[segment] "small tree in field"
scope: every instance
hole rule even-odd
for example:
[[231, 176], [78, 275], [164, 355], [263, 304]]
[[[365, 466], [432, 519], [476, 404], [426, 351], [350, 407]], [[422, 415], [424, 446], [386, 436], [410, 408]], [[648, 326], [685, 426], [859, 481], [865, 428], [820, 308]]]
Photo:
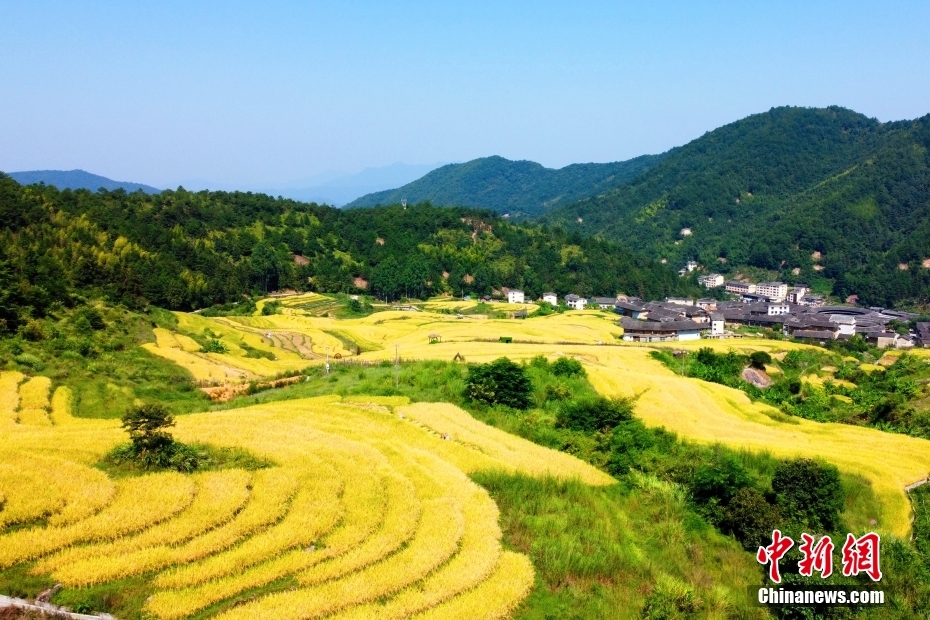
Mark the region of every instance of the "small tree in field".
[[114, 455], [118, 460], [131, 462], [144, 469], [170, 468], [180, 471], [192, 471], [198, 468], [198, 456], [191, 448], [175, 441], [167, 429], [175, 425], [174, 417], [163, 406], [155, 404], [147, 404], [133, 408], [122, 417], [122, 426], [130, 436], [131, 444], [117, 449]]
[[161, 452], [169, 448], [174, 442], [173, 437], [165, 430], [175, 425], [174, 417], [161, 405], [147, 404], [135, 408], [127, 412], [122, 418], [122, 426], [128, 433], [132, 442], [134, 451], [138, 454]]
[[764, 351], [755, 351], [750, 356], [750, 365], [754, 368], [761, 370], [765, 370], [765, 364], [772, 364], [772, 358], [770, 354]]

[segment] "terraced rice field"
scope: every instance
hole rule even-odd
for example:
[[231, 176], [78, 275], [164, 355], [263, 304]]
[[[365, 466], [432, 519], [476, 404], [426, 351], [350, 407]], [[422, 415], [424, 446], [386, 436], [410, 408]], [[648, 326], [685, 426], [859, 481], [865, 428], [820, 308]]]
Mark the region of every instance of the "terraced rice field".
[[[181, 619], [205, 610], [220, 618], [409, 618], [461, 618], [465, 609], [479, 610], [468, 617], [504, 617], [526, 596], [535, 578], [527, 557], [502, 550], [497, 507], [485, 491], [466, 476], [472, 471], [495, 470], [578, 478], [595, 486], [613, 483], [611, 478], [583, 462], [487, 427], [457, 408], [444, 404], [408, 404], [404, 398], [357, 397], [345, 402], [334, 396], [181, 417], [174, 432], [181, 441], [240, 447], [274, 461], [275, 466], [251, 472], [236, 469], [192, 474], [162, 473], [112, 480], [91, 465], [125, 437], [117, 421], [74, 419], [69, 412], [70, 393], [59, 388], [52, 399], [48, 425], [5, 424], [0, 432], [0, 492], [7, 502], [0, 512], [0, 569], [31, 561], [29, 571], [75, 588], [144, 575], [156, 588], [143, 610], [163, 620]], [[223, 602], [263, 587], [266, 594], [234, 607]], [[4, 532], [5, 527], [42, 518], [46, 521]], [[285, 577], [296, 587], [274, 588]], [[14, 386], [20, 378], [3, 376], [0, 380]]]
[[[549, 450], [491, 428], [448, 403], [411, 404], [401, 397], [323, 397], [180, 417], [174, 433], [179, 440], [242, 448], [277, 464], [265, 470], [166, 474], [113, 480], [91, 466], [125, 437], [117, 421], [74, 419], [68, 388], [54, 389], [48, 379], [3, 371], [0, 386], [0, 569], [28, 562], [33, 573], [47, 575], [69, 587], [89, 586], [142, 575], [156, 588], [143, 611], [167, 620], [205, 613], [228, 620], [251, 618], [446, 618], [506, 616], [528, 592], [535, 578], [527, 557], [502, 550], [495, 503], [467, 474], [495, 469], [537, 476], [576, 477], [591, 485], [611, 484], [610, 477], [566, 454]], [[161, 329], [148, 349], [178, 362], [197, 376], [225, 382], [265, 376], [319, 362], [320, 347], [351, 355], [342, 343], [347, 338], [374, 350], [360, 357], [371, 362], [393, 358], [396, 343], [403, 358], [451, 360], [458, 353], [471, 362], [487, 362], [504, 355], [514, 358], [573, 356], [584, 363], [594, 386], [606, 395], [638, 396], [636, 414], [649, 425], [664, 426], [689, 440], [771, 452], [774, 456], [819, 456], [869, 480], [883, 504], [878, 530], [900, 536], [908, 535], [910, 511], [903, 487], [929, 475], [930, 442], [858, 427], [791, 419], [727, 387], [679, 377], [649, 356], [650, 346], [623, 345], [611, 316], [592, 310], [526, 320], [461, 319], [433, 313], [381, 312], [365, 318], [341, 321], [306, 315], [297, 310], [281, 315], [214, 319], [179, 314], [179, 331], [214, 334], [230, 347], [227, 355], [201, 354], [193, 338]], [[675, 348], [764, 349], [773, 353], [800, 346], [772, 341], [675, 343]], [[250, 349], [275, 353], [276, 360], [246, 357]], [[254, 591], [263, 593], [233, 607], [229, 602]], [[428, 344], [427, 334], [441, 334], [441, 344]], [[494, 342], [502, 335], [516, 339], [511, 345]]]
[[[324, 343], [347, 357], [352, 356], [331, 333], [338, 332], [371, 350], [360, 358], [371, 361], [393, 358], [396, 344], [403, 359], [452, 359], [458, 354], [470, 362], [487, 362], [503, 355], [522, 360], [542, 353], [551, 358], [566, 354], [585, 362], [596, 389], [608, 395], [639, 396], [636, 412], [647, 424], [665, 427], [690, 440], [709, 443], [719, 442], [739, 449], [764, 450], [778, 456], [803, 456], [824, 458], [848, 472], [862, 475], [869, 480], [884, 504], [879, 528], [904, 537], [909, 532], [910, 508], [903, 487], [930, 477], [930, 441], [841, 424], [824, 424], [787, 417], [769, 406], [753, 403], [741, 392], [715, 384], [680, 377], [648, 356], [654, 346], [619, 342], [622, 332], [611, 315], [596, 310], [576, 311], [525, 320], [497, 320], [468, 317], [461, 319], [438, 313], [381, 312], [359, 319], [343, 320], [305, 315], [296, 310], [284, 315], [236, 318], [238, 322], [218, 320], [208, 322], [248, 335], [257, 330], [275, 330], [292, 334], [302, 334], [318, 346]], [[722, 352], [731, 349], [743, 352], [766, 350], [774, 354], [806, 345], [767, 340], [740, 339], [728, 341], [712, 340], [671, 343], [662, 346], [691, 350], [706, 346]], [[442, 343], [428, 344], [429, 334], [440, 334]], [[515, 339], [511, 345], [495, 342], [503, 335]], [[278, 371], [288, 366], [284, 363], [268, 363]], [[879, 370], [885, 367], [864, 365], [864, 370]], [[821, 377], [809, 377], [815, 384]]]

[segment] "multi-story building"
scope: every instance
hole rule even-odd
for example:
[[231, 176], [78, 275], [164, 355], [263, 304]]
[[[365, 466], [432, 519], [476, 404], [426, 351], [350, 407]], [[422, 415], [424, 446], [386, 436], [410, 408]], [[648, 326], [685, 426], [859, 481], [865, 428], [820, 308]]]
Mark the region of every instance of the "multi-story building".
[[728, 281], [725, 285], [725, 291], [739, 295], [746, 294], [752, 294], [756, 293], [756, 285], [752, 283], [748, 283], [736, 281]]
[[703, 285], [706, 289], [714, 288], [720, 286], [724, 284], [724, 279], [722, 275], [714, 273], [712, 274], [704, 275], [699, 277], [698, 280], [699, 284]]
[[545, 302], [549, 303], [554, 306], [558, 306], [558, 298], [555, 292], [547, 292], [543, 294], [542, 299]]
[[788, 289], [787, 284], [780, 282], [764, 282], [756, 285], [756, 293], [770, 298], [776, 300], [783, 300], [787, 297]]
[[525, 296], [522, 290], [511, 289], [507, 293], [507, 299], [508, 303], [524, 303]]
[[803, 299], [809, 293], [809, 287], [802, 284], [796, 284], [792, 290], [787, 294], [787, 302], [795, 304], [801, 304]]

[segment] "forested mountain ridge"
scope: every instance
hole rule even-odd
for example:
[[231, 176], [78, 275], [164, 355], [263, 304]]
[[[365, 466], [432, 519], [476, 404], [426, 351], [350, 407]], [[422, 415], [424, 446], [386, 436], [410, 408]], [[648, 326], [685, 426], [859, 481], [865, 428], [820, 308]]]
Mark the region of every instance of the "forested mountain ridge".
[[558, 169], [550, 169], [532, 161], [513, 161], [497, 156], [481, 158], [460, 164], [450, 164], [439, 168], [419, 179], [400, 188], [365, 195], [348, 204], [348, 208], [379, 205], [396, 204], [405, 199], [411, 202], [429, 201], [435, 204], [487, 208], [512, 217], [540, 215], [560, 205], [598, 194], [639, 176], [663, 159], [666, 155], [644, 155], [628, 161], [598, 164], [574, 164]]
[[68, 189], [84, 189], [95, 191], [102, 187], [108, 190], [122, 189], [128, 192], [141, 190], [147, 193], [159, 193], [163, 190], [143, 184], [138, 183], [117, 181], [78, 169], [65, 171], [61, 170], [41, 170], [12, 172], [8, 175], [23, 185], [42, 183], [56, 187], [61, 190]]
[[60, 304], [76, 303], [77, 297], [102, 298], [137, 309], [151, 304], [172, 309], [194, 309], [241, 299], [241, 295], [287, 288], [333, 292], [364, 292], [394, 299], [406, 292], [420, 297], [444, 292], [484, 294], [502, 286], [523, 288], [531, 298], [548, 290], [586, 295], [612, 295], [619, 291], [650, 297], [694, 291], [668, 267], [638, 257], [609, 242], [585, 239], [576, 233], [508, 223], [492, 212], [417, 205], [345, 210], [248, 193], [166, 191], [157, 195], [121, 191], [62, 191], [43, 185], [22, 186], [0, 172], [0, 330], [10, 330]]
[[641, 176], [609, 192], [559, 208], [542, 217], [543, 221], [614, 240], [656, 259], [665, 258], [673, 265], [694, 258], [708, 270], [732, 274], [747, 266], [764, 269], [789, 282], [815, 283], [841, 298], [857, 294], [861, 303], [887, 306], [930, 303], [930, 270], [923, 266], [930, 252], [930, 115], [913, 121], [882, 123], [842, 108], [813, 109], [785, 107], [754, 115], [711, 132], [678, 149]]

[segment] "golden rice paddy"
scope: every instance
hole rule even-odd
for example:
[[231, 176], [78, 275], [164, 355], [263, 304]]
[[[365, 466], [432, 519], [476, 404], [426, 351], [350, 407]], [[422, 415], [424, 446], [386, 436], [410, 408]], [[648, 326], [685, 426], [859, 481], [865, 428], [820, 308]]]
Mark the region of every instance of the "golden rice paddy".
[[[735, 448], [768, 452], [778, 457], [803, 456], [827, 459], [849, 473], [860, 474], [869, 480], [882, 501], [884, 511], [879, 524], [885, 531], [903, 536], [909, 532], [910, 510], [904, 487], [930, 476], [930, 441], [848, 425], [818, 423], [784, 416], [771, 407], [752, 402], [741, 392], [715, 384], [680, 377], [648, 355], [657, 346], [689, 350], [705, 347], [742, 352], [765, 350], [775, 354], [807, 346], [787, 342], [751, 339], [694, 341], [647, 345], [620, 342], [621, 331], [613, 314], [596, 310], [575, 311], [524, 320], [469, 317], [460, 318], [433, 312], [382, 311], [363, 318], [344, 320], [306, 315], [292, 308], [287, 314], [210, 321], [245, 334], [263, 330], [304, 334], [313, 343], [314, 353], [327, 346], [344, 357], [356, 357], [343, 341], [358, 343], [364, 351], [359, 360], [393, 359], [396, 345], [401, 359], [453, 359], [457, 354], [468, 362], [487, 362], [503, 355], [520, 360], [541, 354], [551, 358], [566, 354], [585, 362], [595, 388], [608, 395], [638, 396], [636, 412], [646, 424], [664, 427], [689, 440], [707, 443], [719, 442]], [[812, 375], [806, 379], [817, 386], [830, 377]], [[881, 371], [883, 366], [863, 365], [865, 371]], [[430, 344], [429, 335], [439, 335], [442, 342]], [[498, 342], [502, 336], [514, 339], [510, 345]], [[340, 344], [335, 343], [334, 332], [342, 336]], [[437, 417], [441, 408], [436, 407], [432, 415]]]
[[[549, 450], [482, 424], [455, 406], [441, 403], [409, 403], [402, 397], [325, 396], [180, 417], [173, 432], [180, 441], [243, 448], [275, 464], [256, 471], [229, 470], [188, 475], [165, 473], [112, 480], [92, 465], [126, 437], [116, 421], [73, 418], [70, 393], [45, 379], [2, 372], [0, 386], [0, 569], [31, 561], [30, 572], [50, 576], [68, 587], [81, 587], [145, 574], [155, 590], [143, 611], [163, 620], [177, 620], [207, 610], [224, 620], [335, 617], [340, 619], [506, 617], [527, 594], [535, 579], [528, 557], [502, 549], [496, 504], [467, 474], [488, 469], [578, 479], [593, 486], [611, 484], [610, 476], [566, 454]], [[271, 375], [342, 357], [373, 361], [393, 358], [396, 344], [401, 358], [486, 362], [500, 357], [571, 356], [584, 362], [594, 387], [606, 395], [637, 396], [636, 413], [646, 424], [668, 428], [688, 440], [789, 456], [820, 457], [869, 480], [884, 506], [878, 529], [901, 537], [908, 535], [910, 510], [903, 486], [928, 477], [930, 442], [864, 428], [789, 418], [731, 388], [680, 377], [649, 356], [654, 347], [623, 344], [613, 316], [593, 309], [524, 320], [499, 320], [423, 312], [384, 311], [363, 318], [342, 320], [303, 314], [295, 301], [285, 314], [217, 319], [178, 314], [178, 331], [160, 330], [146, 348], [188, 369], [197, 380], [224, 383]], [[674, 347], [782, 351], [800, 346], [782, 342], [741, 340], [674, 343]], [[228, 345], [228, 354], [203, 354], [193, 337], [207, 332]], [[250, 592], [262, 592], [237, 606], [224, 603]], [[429, 335], [440, 335], [441, 343], [430, 344]]]
[[42, 523], [0, 532], [0, 569], [31, 561], [31, 573], [47, 575], [68, 587], [82, 587], [145, 574], [155, 588], [143, 611], [165, 620], [184, 618], [246, 592], [289, 578], [298, 585], [217, 612], [221, 618], [355, 618], [462, 617], [462, 608], [480, 609], [479, 617], [505, 617], [526, 595], [535, 578], [527, 557], [502, 550], [497, 508], [487, 493], [468, 478], [468, 472], [493, 469], [580, 479], [590, 484], [610, 484], [613, 479], [583, 462], [482, 425], [465, 412], [446, 404], [410, 404], [403, 398], [358, 397], [344, 402], [334, 396], [180, 417], [174, 432], [181, 441], [240, 447], [273, 461], [275, 466], [251, 472], [236, 469], [192, 474], [162, 473], [111, 480], [91, 465], [125, 437], [116, 420], [82, 420], [69, 415], [69, 392], [59, 389], [52, 400], [48, 425], [6, 424], [0, 436], [0, 490], [6, 501], [0, 527], [42, 519]]

